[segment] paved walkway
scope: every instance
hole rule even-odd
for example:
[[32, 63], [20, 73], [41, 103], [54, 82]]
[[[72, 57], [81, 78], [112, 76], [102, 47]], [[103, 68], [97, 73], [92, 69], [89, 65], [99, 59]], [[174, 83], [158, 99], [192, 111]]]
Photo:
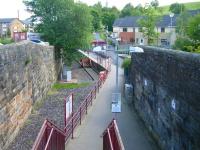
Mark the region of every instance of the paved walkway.
[[[77, 128], [74, 135], [74, 139], [71, 139], [66, 145], [66, 150], [103, 150], [103, 143], [101, 135], [111, 121], [115, 115], [111, 113], [111, 100], [112, 94], [115, 90], [115, 66], [112, 65], [112, 70], [109, 75], [108, 78], [102, 88], [101, 88], [96, 100], [94, 100], [93, 106], [89, 109], [89, 113], [85, 117], [82, 123], [82, 125]], [[121, 136], [126, 150], [158, 150], [154, 143], [149, 136], [140, 120], [137, 116], [133, 108], [128, 105], [125, 101], [122, 95], [122, 113], [118, 114], [116, 118]], [[123, 77], [123, 73], [122, 69], [119, 69], [119, 82], [122, 90]]]

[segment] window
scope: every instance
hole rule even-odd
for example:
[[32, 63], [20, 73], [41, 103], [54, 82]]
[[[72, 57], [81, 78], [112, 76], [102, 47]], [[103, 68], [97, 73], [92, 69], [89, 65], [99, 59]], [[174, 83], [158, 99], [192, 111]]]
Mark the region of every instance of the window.
[[7, 27], [7, 24], [2, 24], [2, 27], [5, 28]]
[[127, 32], [127, 28], [123, 28], [123, 32]]
[[141, 39], [141, 43], [143, 43], [143, 39]]
[[133, 32], [135, 32], [135, 28], [133, 28]]
[[167, 46], [168, 44], [168, 43], [167, 39], [161, 39], [161, 45], [163, 46]]
[[161, 27], [161, 32], [164, 33], [165, 32], [165, 28], [163, 27]]

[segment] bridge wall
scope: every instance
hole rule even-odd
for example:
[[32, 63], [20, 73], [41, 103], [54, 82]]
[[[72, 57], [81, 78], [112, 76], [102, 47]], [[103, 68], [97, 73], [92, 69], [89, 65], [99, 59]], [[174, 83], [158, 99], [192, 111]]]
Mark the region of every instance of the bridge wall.
[[48, 90], [51, 86], [57, 79], [57, 69], [56, 64], [54, 58], [54, 48], [50, 46], [43, 46], [29, 42], [22, 42], [22, 43], [0, 46], [0, 149], [3, 149], [8, 146], [10, 142], [14, 139], [20, 129], [31, 112], [32, 106], [34, 102], [41, 99], [46, 95]]
[[168, 150], [193, 150], [200, 149], [200, 55], [185, 52], [149, 47], [144, 47], [144, 53], [132, 53], [131, 75], [131, 79], [134, 89], [134, 97], [133, 102], [136, 109], [144, 121], [146, 125], [163, 149]]

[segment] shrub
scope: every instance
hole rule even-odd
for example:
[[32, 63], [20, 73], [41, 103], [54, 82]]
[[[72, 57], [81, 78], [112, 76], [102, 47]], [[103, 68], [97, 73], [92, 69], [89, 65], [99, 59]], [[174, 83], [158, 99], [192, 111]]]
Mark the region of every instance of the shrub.
[[126, 69], [130, 68], [131, 62], [131, 58], [125, 58], [123, 62], [121, 67], [125, 69]]

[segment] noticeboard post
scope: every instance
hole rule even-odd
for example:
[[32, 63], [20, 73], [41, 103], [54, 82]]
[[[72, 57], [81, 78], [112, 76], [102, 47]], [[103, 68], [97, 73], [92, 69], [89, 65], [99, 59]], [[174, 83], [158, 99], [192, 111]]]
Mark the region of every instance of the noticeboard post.
[[72, 93], [67, 97], [65, 99], [65, 121], [64, 119], [65, 123], [65, 127], [67, 123], [67, 119], [68, 121], [69, 119], [73, 113], [73, 93]]

